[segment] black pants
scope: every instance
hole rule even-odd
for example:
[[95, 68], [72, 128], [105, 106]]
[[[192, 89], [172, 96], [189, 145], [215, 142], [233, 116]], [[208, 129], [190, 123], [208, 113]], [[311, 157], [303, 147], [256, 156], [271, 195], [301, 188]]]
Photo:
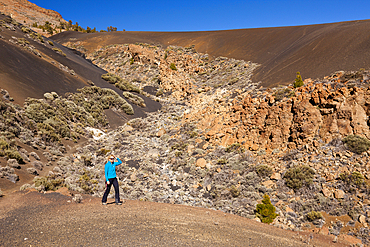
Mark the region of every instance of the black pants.
[[115, 191], [115, 203], [120, 202], [119, 187], [117, 178], [113, 178], [109, 179], [110, 184], [106, 184], [106, 188], [105, 192], [103, 196], [102, 202], [104, 203], [107, 202], [107, 198], [110, 192], [110, 191], [112, 184], [113, 184]]

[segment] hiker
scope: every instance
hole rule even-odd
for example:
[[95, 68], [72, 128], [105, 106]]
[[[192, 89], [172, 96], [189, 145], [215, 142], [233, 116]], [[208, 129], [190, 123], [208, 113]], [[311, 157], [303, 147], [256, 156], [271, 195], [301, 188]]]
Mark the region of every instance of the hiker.
[[122, 162], [119, 158], [117, 158], [113, 155], [109, 155], [108, 157], [108, 161], [105, 165], [105, 169], [106, 189], [102, 199], [102, 204], [105, 205], [107, 204], [107, 198], [110, 192], [110, 191], [112, 184], [113, 184], [115, 191], [115, 201], [116, 205], [120, 205], [123, 203], [120, 201], [119, 188], [118, 181], [116, 176], [116, 172], [115, 167], [123, 163]]

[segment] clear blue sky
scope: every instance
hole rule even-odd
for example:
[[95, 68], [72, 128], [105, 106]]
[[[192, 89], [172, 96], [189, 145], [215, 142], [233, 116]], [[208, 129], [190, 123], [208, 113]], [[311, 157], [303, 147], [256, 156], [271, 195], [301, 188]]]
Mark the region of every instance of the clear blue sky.
[[316, 24], [356, 20], [370, 19], [370, 0], [335, 0], [247, 0], [243, 1], [233, 0], [221, 0], [205, 1], [199, 0], [177, 1], [151, 0], [153, 1], [133, 0], [129, 1], [123, 0], [119, 1], [107, 0], [103, 1], [91, 0], [72, 1], [68, 0], [29, 0], [41, 7], [54, 10], [60, 13], [64, 19], [79, 23], [83, 28], [96, 26], [97, 30], [105, 29], [109, 26], [117, 27], [119, 31], [125, 30], [130, 31], [199, 31], [222, 30], [267, 27], [290, 26]]

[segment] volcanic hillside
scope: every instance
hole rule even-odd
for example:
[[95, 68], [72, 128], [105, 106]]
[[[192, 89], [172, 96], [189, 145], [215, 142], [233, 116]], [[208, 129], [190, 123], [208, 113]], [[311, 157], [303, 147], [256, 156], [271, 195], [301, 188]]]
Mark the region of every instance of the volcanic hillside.
[[[0, 187], [6, 196], [15, 188], [22, 190], [33, 189], [42, 192], [64, 189], [75, 195], [75, 201], [80, 201], [86, 194], [101, 197], [105, 189], [104, 168], [107, 154], [113, 153], [124, 162], [117, 170], [121, 197], [125, 199], [187, 205], [215, 209], [272, 224], [283, 229], [304, 230], [332, 236], [335, 242], [342, 237], [356, 243], [369, 244], [370, 204], [370, 141], [369, 116], [370, 109], [369, 70], [355, 68], [368, 67], [367, 37], [359, 34], [367, 32], [368, 21], [297, 27], [211, 32], [181, 33], [118, 32], [98, 34], [65, 33], [54, 36], [50, 40], [35, 33], [9, 18], [1, 15], [0, 64], [0, 83], [2, 96], [0, 100]], [[266, 88], [260, 85], [273, 85], [292, 82], [298, 70], [306, 77], [326, 76], [322, 78], [301, 80], [298, 75], [293, 85]], [[123, 121], [112, 121], [105, 114], [115, 116]], [[108, 132], [109, 123], [113, 128]]]
[[[0, 54], [1, 58], [0, 63], [0, 86], [8, 91], [15, 103], [22, 104], [27, 97], [42, 98], [45, 93], [52, 92], [62, 95], [68, 92], [76, 92], [77, 89], [92, 85], [111, 89], [121, 95], [122, 91], [101, 78], [105, 71], [95, 66], [84, 58], [82, 54], [74, 50], [71, 50], [55, 42], [36, 33], [28, 28], [23, 26], [14, 20], [4, 15], [0, 15]], [[147, 102], [148, 107], [139, 107], [133, 105], [136, 116], [143, 116], [145, 111], [158, 110], [159, 104], [143, 97]]]
[[71, 32], [64, 32], [51, 37], [60, 43], [77, 42], [90, 52], [102, 47], [113, 44], [145, 43], [164, 46], [164, 48], [170, 45], [186, 47], [194, 46], [198, 52], [207, 53], [214, 57], [221, 56], [258, 63], [260, 67], [256, 70], [252, 78], [253, 83], [261, 81], [263, 86], [275, 86], [281, 84], [287, 85], [294, 80], [296, 72], [300, 71], [304, 78], [320, 78], [339, 70], [358, 70], [362, 68], [367, 68], [370, 61], [370, 36], [366, 34], [370, 33], [370, 20], [326, 24], [288, 27], [248, 29], [201, 32], [117, 32], [86, 34]]

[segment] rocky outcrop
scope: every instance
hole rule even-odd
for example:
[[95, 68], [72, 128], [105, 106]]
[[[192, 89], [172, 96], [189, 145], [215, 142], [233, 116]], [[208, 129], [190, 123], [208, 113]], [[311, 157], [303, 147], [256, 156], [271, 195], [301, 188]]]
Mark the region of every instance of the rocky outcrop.
[[47, 21], [48, 21], [54, 25], [59, 25], [62, 21], [62, 23], [66, 23], [66, 22], [59, 13], [55, 11], [42, 8], [33, 3], [26, 0], [3, 0], [0, 4], [0, 12], [10, 16], [17, 21], [28, 26], [32, 26], [36, 22], [42, 25]]
[[[86, 57], [91, 60], [98, 66], [108, 71], [117, 75], [141, 88], [150, 87], [154, 87], [159, 91], [158, 94], [164, 93], [172, 98], [176, 100], [192, 99], [196, 95], [201, 92], [206, 92], [213, 93], [213, 88], [239, 88], [242, 84], [248, 87], [253, 85], [250, 80], [253, 70], [258, 66], [255, 63], [232, 59], [222, 58], [211, 59], [207, 54], [202, 54], [197, 52], [191, 47], [184, 48], [180, 47], [170, 46], [165, 49], [159, 46], [155, 46], [144, 44], [136, 45], [130, 44], [128, 45], [113, 45], [102, 48], [92, 53], [86, 54]], [[68, 45], [72, 48], [77, 48], [82, 52], [87, 51], [79, 44], [74, 44], [69, 42], [64, 45]]]
[[[369, 103], [370, 89], [355, 87], [350, 88], [336, 83], [311, 82], [300, 88], [288, 87], [284, 89], [277, 89], [255, 95], [245, 93], [240, 95], [229, 103], [213, 101], [201, 108], [193, 107], [192, 111], [185, 115], [184, 121], [190, 122], [197, 121], [199, 129], [203, 130], [210, 142], [225, 147], [234, 143], [240, 143], [247, 149], [255, 151], [261, 149], [267, 150], [293, 148], [300, 148], [305, 145], [314, 147], [328, 143], [337, 138], [343, 138], [351, 134], [358, 135], [370, 138], [367, 113], [369, 109]], [[281, 90], [289, 94], [289, 98], [280, 99]]]

